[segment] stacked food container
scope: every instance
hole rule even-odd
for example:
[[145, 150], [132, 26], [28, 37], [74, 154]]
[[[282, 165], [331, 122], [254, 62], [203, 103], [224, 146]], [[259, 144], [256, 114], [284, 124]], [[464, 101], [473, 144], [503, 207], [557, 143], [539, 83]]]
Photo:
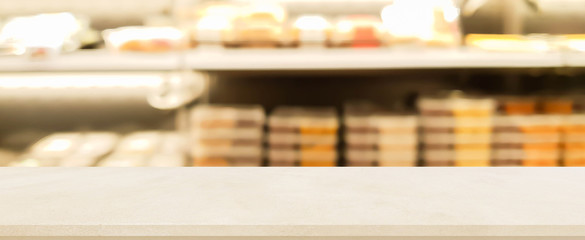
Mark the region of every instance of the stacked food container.
[[559, 115], [527, 115], [525, 116], [518, 115], [514, 116], [499, 116], [493, 119], [496, 130], [494, 137], [495, 146], [494, 150], [494, 166], [557, 166], [561, 155], [560, 147], [561, 141], [561, 126], [563, 117]]
[[337, 134], [339, 123], [336, 112], [334, 108], [324, 108], [278, 107], [272, 113], [269, 119], [269, 135], [268, 139], [269, 151], [269, 162], [271, 166], [337, 166], [337, 148], [338, 138]]
[[346, 161], [348, 166], [416, 166], [417, 154], [417, 127], [418, 123], [417, 117], [406, 115], [397, 115], [387, 112], [379, 110], [375, 106], [367, 104], [349, 104], [345, 106], [344, 118], [345, 132], [344, 136], [346, 145], [345, 152]]
[[566, 117], [563, 137], [564, 147], [563, 145], [564, 151], [563, 162], [564, 166], [585, 166], [585, 114], [575, 114]]
[[492, 122], [492, 115], [495, 107], [495, 103], [492, 99], [453, 97], [446, 98], [422, 98], [418, 103], [421, 116], [421, 124], [423, 136], [423, 156], [426, 166], [490, 166], [490, 157]]
[[192, 110], [191, 117], [191, 153], [194, 162], [194, 166], [258, 166], [262, 165], [263, 151], [262, 152], [263, 136], [263, 129], [265, 118], [264, 110], [261, 106], [251, 105], [199, 105]]
[[498, 116], [494, 117], [494, 133], [492, 149], [492, 166], [522, 166], [523, 164], [524, 153], [522, 145], [526, 141], [527, 141], [520, 131], [517, 125], [521, 123], [523, 119], [529, 118], [528, 116], [535, 114], [537, 105], [536, 100], [531, 98], [511, 97], [498, 97], [499, 109]]

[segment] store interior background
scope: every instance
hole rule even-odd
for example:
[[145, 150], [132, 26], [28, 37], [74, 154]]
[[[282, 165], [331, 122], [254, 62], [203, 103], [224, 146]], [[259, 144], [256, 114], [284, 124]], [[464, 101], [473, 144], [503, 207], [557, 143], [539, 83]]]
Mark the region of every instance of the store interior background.
[[[541, 96], [553, 95], [562, 96], [585, 93], [585, 68], [573, 67], [468, 68], [448, 68], [362, 69], [320, 70], [211, 70], [206, 92], [199, 98], [178, 109], [185, 109], [200, 104], [259, 104], [269, 114], [275, 107], [283, 105], [306, 106], [334, 106], [341, 117], [344, 102], [351, 100], [369, 100], [392, 111], [403, 113], [417, 113], [416, 100], [421, 96], [459, 90], [468, 93], [488, 95]], [[156, 109], [147, 102], [146, 95], [152, 90], [145, 86], [131, 87], [112, 86], [93, 89], [48, 87], [22, 89], [0, 88], [0, 148], [4, 151], [19, 154], [26, 152], [33, 143], [52, 133], [78, 131], [111, 131], [123, 134], [138, 131], [173, 131], [182, 128], [177, 109], [166, 110]], [[534, 1], [510, 0], [490, 0], [470, 16], [462, 13], [460, 23], [463, 36], [474, 33], [489, 34], [585, 34], [585, 0], [540, 0]], [[86, 15], [91, 19], [91, 26], [97, 30], [128, 26], [140, 25], [151, 16], [173, 13], [173, 9], [196, 5], [204, 1], [138, 0], [103, 0], [99, 1], [77, 0], [0, 0], [0, 19], [10, 16], [57, 12], [69, 12]], [[273, 0], [284, 5], [289, 14], [313, 13], [329, 15], [360, 14], [379, 15], [380, 10], [389, 0], [316, 0]], [[61, 73], [37, 71], [28, 73], [19, 71], [1, 71], [0, 78], [13, 75], [49, 75], [58, 78]], [[415, 55], [428, 49], [407, 49]], [[71, 71], [64, 74], [92, 74], [92, 72]], [[114, 73], [118, 71], [95, 71], [96, 74]], [[460, 6], [468, 1], [454, 1]], [[0, 56], [5, 59], [13, 56]]]

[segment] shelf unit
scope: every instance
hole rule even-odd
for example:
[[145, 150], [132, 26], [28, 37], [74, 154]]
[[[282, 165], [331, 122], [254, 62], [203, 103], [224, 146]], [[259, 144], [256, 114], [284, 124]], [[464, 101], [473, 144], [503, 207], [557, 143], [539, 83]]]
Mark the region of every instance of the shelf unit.
[[41, 72], [88, 71], [167, 71], [179, 69], [183, 67], [195, 70], [206, 71], [259, 70], [343, 70], [400, 69], [454, 69], [477, 68], [535, 68], [580, 67], [585, 66], [585, 54], [572, 53], [568, 54], [558, 52], [544, 53], [500, 53], [477, 51], [462, 49], [442, 49], [420, 50], [394, 49], [337, 49], [315, 48], [287, 49], [240, 49], [202, 48], [182, 53], [112, 53], [105, 50], [86, 50], [58, 56], [53, 59], [41, 60], [32, 60], [22, 57], [0, 57], [0, 72], [16, 72], [37, 71]]

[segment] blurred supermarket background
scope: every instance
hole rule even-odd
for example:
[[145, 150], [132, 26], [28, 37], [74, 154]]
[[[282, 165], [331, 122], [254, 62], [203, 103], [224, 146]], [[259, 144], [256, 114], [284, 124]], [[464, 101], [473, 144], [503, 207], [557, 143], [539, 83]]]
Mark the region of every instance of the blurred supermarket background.
[[230, 0], [218, 1], [194, 0], [0, 0], [0, 166], [306, 166], [585, 166], [585, 0]]

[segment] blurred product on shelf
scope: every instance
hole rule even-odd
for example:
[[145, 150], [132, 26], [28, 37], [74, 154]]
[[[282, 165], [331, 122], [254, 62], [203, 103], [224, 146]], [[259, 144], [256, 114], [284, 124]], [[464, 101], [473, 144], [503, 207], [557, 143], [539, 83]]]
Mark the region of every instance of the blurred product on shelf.
[[240, 12], [233, 22], [234, 30], [234, 42], [228, 42], [228, 45], [242, 47], [275, 47], [279, 46], [283, 37], [283, 26], [287, 18], [286, 10], [281, 6], [275, 3], [263, 2], [250, 2], [250, 4], [242, 7]]
[[585, 34], [572, 34], [568, 35], [564, 35], [565, 42], [564, 47], [568, 50], [579, 52], [585, 52]]
[[542, 112], [545, 114], [553, 114], [568, 115], [573, 113], [573, 100], [568, 98], [562, 98], [558, 97], [552, 98], [549, 97], [544, 99], [542, 105]]
[[328, 45], [330, 39], [331, 31], [331, 24], [324, 16], [320, 15], [302, 15], [297, 17], [293, 24], [293, 37], [296, 41], [298, 45], [302, 47], [307, 46], [316, 47], [324, 47]]
[[460, 46], [461, 31], [459, 25], [459, 10], [453, 0], [394, 0], [392, 4], [388, 5], [382, 9], [381, 15], [385, 30], [389, 33], [392, 38], [392, 44], [412, 43], [421, 45], [432, 46]]
[[111, 29], [103, 31], [103, 37], [106, 43], [106, 47], [115, 52], [133, 51], [134, 52], [163, 52], [181, 50], [187, 48], [184, 34], [181, 30], [171, 27], [150, 27], [134, 26], [132, 27], [123, 27], [115, 29]]
[[263, 157], [263, 128], [265, 120], [264, 110], [261, 106], [253, 105], [199, 105], [194, 108], [191, 113], [191, 143], [190, 145], [194, 166], [261, 166]]
[[181, 10], [179, 11], [180, 17], [191, 31], [192, 46], [199, 45], [222, 45], [227, 42], [234, 42], [233, 35], [234, 28], [233, 23], [239, 12], [239, 9], [237, 5], [228, 3], [210, 3], [204, 4], [202, 3], [197, 9], [193, 15], [189, 14], [189, 9]]
[[[178, 167], [185, 166], [185, 157], [184, 153], [185, 147], [183, 138], [179, 133], [171, 132], [148, 131], [137, 132], [126, 135], [119, 143], [111, 155], [99, 162], [98, 166], [105, 167]], [[168, 158], [162, 163], [161, 156]]]
[[389, 37], [385, 31], [384, 31], [382, 22], [380, 18], [372, 15], [350, 15], [348, 16], [344, 16], [337, 20], [332, 38], [332, 42], [333, 46], [344, 47], [353, 47], [357, 48], [370, 47], [378, 47], [382, 45], [382, 43], [388, 44], [390, 42]]
[[575, 114], [573, 115], [566, 116], [565, 124], [563, 130], [563, 162], [564, 166], [577, 166], [581, 167], [585, 166], [585, 114]]
[[454, 96], [443, 98], [422, 98], [418, 103], [421, 119], [423, 149], [423, 156], [426, 166], [490, 166], [490, 161], [491, 140], [492, 124], [492, 116], [496, 105], [494, 99], [484, 98], [470, 98]]
[[96, 132], [94, 133], [57, 133], [47, 136], [31, 146], [29, 152], [24, 154], [22, 161], [13, 162], [13, 165], [20, 166], [24, 165], [47, 166], [93, 166], [99, 159], [112, 151], [118, 139], [118, 135], [111, 133], [106, 133]]
[[511, 97], [500, 97], [496, 98], [498, 102], [499, 108], [499, 112], [505, 115], [528, 115], [535, 114], [537, 108], [537, 101], [533, 98]]
[[558, 50], [552, 42], [552, 37], [548, 35], [528, 35], [496, 34], [468, 34], [465, 38], [465, 45], [469, 47], [483, 50], [501, 52], [547, 52], [553, 50]]
[[88, 19], [83, 17], [74, 15], [70, 13], [48, 13], [31, 16], [22, 16], [9, 19], [0, 29], [0, 55], [26, 55], [33, 58], [45, 58], [55, 56], [62, 52], [70, 52], [79, 49], [82, 45], [95, 43], [99, 40], [94, 31], [90, 29]]
[[378, 107], [368, 102], [346, 103], [344, 110], [345, 144], [345, 156], [348, 166], [416, 166], [418, 147], [418, 120], [416, 116], [410, 115], [396, 115], [382, 110]]
[[560, 143], [561, 145], [561, 129], [563, 121], [563, 117], [559, 115], [531, 115], [521, 116], [518, 115], [514, 116], [498, 116], [494, 118], [493, 157], [493, 166], [558, 166], [561, 155]]
[[70, 133], [57, 133], [47, 136], [31, 146], [28, 152], [9, 164], [10, 166], [29, 167], [41, 166], [46, 167], [88, 167], [92, 166], [113, 167], [128, 167], [151, 166], [164, 167], [185, 166], [184, 149], [184, 141], [178, 133], [155, 132], [138, 132], [130, 134], [120, 140], [119, 134], [108, 132], [89, 132], [83, 133], [74, 132]]
[[322, 107], [296, 107], [282, 106], [275, 109], [271, 114], [269, 118], [268, 150], [269, 166], [305, 166], [309, 167], [326, 166], [337, 166], [337, 151], [339, 120], [336, 112], [334, 108]]

